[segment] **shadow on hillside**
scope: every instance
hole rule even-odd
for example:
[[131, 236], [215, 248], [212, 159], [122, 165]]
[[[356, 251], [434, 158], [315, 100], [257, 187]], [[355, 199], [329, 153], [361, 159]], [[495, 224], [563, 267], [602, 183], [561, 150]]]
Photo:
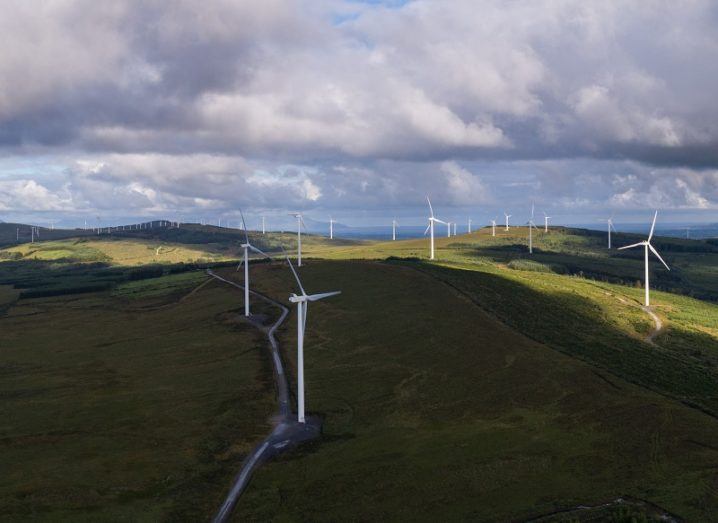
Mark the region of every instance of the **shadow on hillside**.
[[[626, 380], [679, 400], [714, 416], [718, 416], [718, 358], [701, 357], [664, 347], [651, 347], [617, 329], [605, 319], [600, 309], [590, 300], [574, 292], [566, 291], [549, 294], [538, 292], [518, 282], [490, 273], [450, 268], [421, 263], [394, 262], [414, 267], [429, 274], [459, 291], [502, 322], [528, 337], [564, 353], [602, 368]], [[716, 342], [710, 335], [691, 333], [691, 343], [704, 347], [716, 346]], [[673, 329], [674, 336], [681, 333]]]
[[[535, 247], [533, 254], [529, 254], [525, 245], [512, 244], [505, 246], [473, 246], [470, 252], [473, 256], [490, 259], [494, 262], [508, 264], [517, 260], [529, 261], [535, 264], [532, 269], [541, 272], [553, 272], [559, 274], [569, 274], [606, 282], [631, 286], [643, 285], [644, 275], [643, 252], [639, 249], [628, 251], [613, 251], [609, 256], [595, 256], [563, 253]], [[672, 293], [690, 296], [703, 300], [718, 301], [718, 290], [708, 282], [702, 285], [697, 286], [695, 281], [690, 281], [685, 277], [682, 269], [670, 253], [663, 257], [672, 269], [668, 272], [655, 258], [650, 261], [651, 279], [651, 288]], [[519, 264], [518, 268], [525, 270], [532, 270], [531, 265]]]
[[[56, 261], [26, 260], [19, 261], [7, 261], [0, 264], [0, 285], [11, 285], [20, 291], [20, 298], [33, 298], [77, 294], [109, 290], [121, 283], [159, 277], [166, 275], [204, 269], [204, 265], [189, 263], [135, 266], [114, 266], [104, 262], [90, 263], [60, 263]], [[233, 265], [234, 262], [227, 263], [211, 264], [215, 266]]]

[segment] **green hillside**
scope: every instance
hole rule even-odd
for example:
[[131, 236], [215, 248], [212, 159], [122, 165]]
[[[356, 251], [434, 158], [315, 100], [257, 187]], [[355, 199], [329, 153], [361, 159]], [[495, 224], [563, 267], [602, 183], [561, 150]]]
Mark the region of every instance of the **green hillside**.
[[[669, 513], [693, 522], [718, 519], [718, 499], [712, 486], [718, 459], [718, 363], [717, 246], [711, 242], [657, 238], [654, 243], [674, 270], [670, 273], [652, 261], [652, 306], [664, 325], [660, 332], [641, 306], [642, 259], [634, 253], [606, 249], [602, 233], [558, 228], [535, 234], [535, 254], [527, 255], [525, 229], [516, 228], [492, 237], [488, 228], [469, 235], [437, 239], [437, 261], [428, 263], [428, 239], [387, 242], [342, 242], [307, 236], [301, 277], [308, 292], [342, 290], [342, 295], [310, 305], [306, 345], [307, 407], [325, 420], [321, 439], [262, 466], [240, 502], [235, 520], [525, 520], [567, 510], [564, 520], [647, 521]], [[265, 432], [272, 394], [271, 371], [257, 330], [241, 321], [242, 293], [220, 283], [202, 284], [206, 265], [241, 283], [235, 268], [239, 231], [218, 230], [212, 241], [199, 241], [205, 230], [188, 227], [113, 237], [68, 239], [5, 248], [0, 269], [0, 329], [10, 349], [0, 352], [5, 398], [1, 436], [11, 449], [5, 455], [17, 472], [0, 482], [1, 518], [20, 521], [34, 505], [42, 507], [39, 520], [209, 519], [245, 454]], [[284, 262], [252, 263], [253, 287], [285, 303], [296, 286]], [[295, 312], [279, 331], [281, 349], [294, 382]], [[292, 255], [294, 234], [253, 235], [253, 243], [278, 254], [280, 242]], [[50, 423], [27, 403], [37, 402], [49, 411], [61, 405], [69, 415]], [[131, 453], [137, 435], [145, 433], [152, 446]], [[614, 246], [634, 242], [639, 236], [615, 235]], [[21, 480], [31, 469], [43, 472], [35, 482]], [[71, 460], [52, 460], [56, 447]], [[265, 306], [255, 312], [272, 316], [277, 311]], [[571, 511], [581, 505], [598, 507], [590, 511]], [[110, 432], [115, 439], [110, 446], [103, 438]], [[119, 467], [121, 474], [101, 474]]]

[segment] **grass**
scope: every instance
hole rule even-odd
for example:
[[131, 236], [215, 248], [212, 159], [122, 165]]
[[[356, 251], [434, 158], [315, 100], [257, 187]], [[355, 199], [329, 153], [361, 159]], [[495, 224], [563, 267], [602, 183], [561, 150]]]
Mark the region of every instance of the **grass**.
[[[268, 430], [268, 416], [275, 411], [271, 368], [263, 336], [240, 319], [241, 296], [235, 291], [212, 281], [190, 294], [206, 276], [192, 272], [121, 285], [113, 297], [106, 293], [19, 300], [0, 321], [3, 342], [0, 352], [0, 445], [2, 449], [0, 485], [0, 518], [4, 521], [110, 521], [207, 520], [213, 514], [245, 454]], [[257, 312], [274, 313], [256, 304]]]
[[[301, 275], [308, 293], [342, 289], [342, 295], [310, 304], [306, 345], [307, 407], [325, 419], [323, 438], [262, 467], [239, 504], [236, 520], [521, 520], [584, 504], [600, 504], [624, 495], [655, 504], [690, 521], [718, 520], [718, 498], [714, 489], [718, 432], [718, 247], [713, 243], [656, 238], [656, 244], [674, 270], [669, 273], [652, 264], [654, 309], [667, 325], [652, 345], [644, 340], [654, 325], [641, 307], [642, 261], [632, 253], [605, 250], [603, 234], [561, 228], [535, 235], [535, 255], [527, 255], [523, 228], [492, 237], [489, 230], [437, 240], [437, 263], [427, 263], [427, 239], [392, 242], [339, 242], [308, 236]], [[138, 231], [113, 239], [66, 240], [35, 245], [45, 260], [7, 248], [0, 267], [0, 330], [3, 335], [0, 393], [10, 399], [0, 412], [0, 441], [8, 442], [10, 463], [17, 472], [0, 483], [0, 517], [24, 519], [35, 510], [41, 520], [206, 519], [222, 498], [244, 452], [266, 429], [267, 409], [271, 410], [271, 371], [257, 333], [234, 319], [241, 302], [236, 291], [210, 282], [191, 294], [204, 278], [190, 263], [200, 251], [210, 260], [234, 260], [240, 231], [184, 225], [181, 229]], [[253, 264], [255, 287], [284, 302], [294, 286], [290, 272], [278, 264]], [[594, 510], [591, 518], [620, 521], [650, 517], [651, 511], [631, 506]], [[294, 380], [294, 315], [278, 332], [290, 376]], [[292, 249], [293, 234], [270, 234], [251, 238], [263, 250]], [[163, 245], [178, 257], [158, 264], [153, 246]], [[636, 235], [615, 235], [615, 245], [636, 240]], [[58, 289], [68, 296], [29, 299]], [[28, 489], [23, 471], [39, 469]], [[129, 439], [113, 447], [106, 441], [119, 435]], [[225, 268], [225, 277], [238, 278], [233, 268]], [[97, 284], [108, 290], [90, 293]]]
[[[235, 517], [237, 521], [294, 520], [463, 520], [500, 521], [525, 519], [568, 507], [629, 496], [652, 502], [689, 520], [712, 520], [718, 512], [718, 502], [712, 487], [718, 452], [712, 441], [718, 436], [718, 420], [527, 338], [477, 305], [465, 292], [437, 281], [435, 275], [412, 266], [355, 262], [312, 262], [302, 268], [303, 282], [308, 293], [342, 289], [341, 296], [310, 304], [306, 343], [307, 407], [325, 418], [323, 440], [262, 467], [242, 499]], [[293, 286], [285, 267], [255, 267], [257, 285], [280, 300]], [[294, 315], [280, 334], [287, 361], [294, 364]]]

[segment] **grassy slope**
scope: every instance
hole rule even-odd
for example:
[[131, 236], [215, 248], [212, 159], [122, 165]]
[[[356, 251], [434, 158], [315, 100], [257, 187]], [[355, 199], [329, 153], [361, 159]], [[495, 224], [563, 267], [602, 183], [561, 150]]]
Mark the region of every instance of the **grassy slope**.
[[0, 353], [0, 463], [0, 518], [4, 521], [155, 521], [165, 519], [207, 520], [221, 501], [226, 486], [248, 449], [268, 430], [268, 416], [274, 412], [274, 391], [264, 338], [253, 328], [238, 320], [241, 301], [239, 293], [211, 281], [189, 296], [188, 292], [207, 278], [198, 272], [123, 284], [115, 289], [113, 298], [107, 293], [67, 297], [21, 300], [0, 319], [2, 346]]
[[[666, 292], [652, 291], [652, 304], [659, 315], [665, 320], [666, 328], [655, 340], [657, 347], [641, 342], [652, 327], [652, 320], [639, 308], [643, 298], [643, 290], [634, 286], [609, 283], [613, 281], [632, 281], [630, 261], [595, 244], [601, 237], [578, 235], [570, 231], [558, 231], [538, 236], [537, 245], [551, 248], [529, 258], [524, 247], [517, 243], [521, 238], [521, 231], [491, 237], [488, 229], [474, 234], [442, 239], [438, 242], [437, 263], [422, 266], [435, 276], [457, 287], [475, 302], [518, 331], [552, 347], [600, 366], [626, 379], [696, 405], [718, 416], [718, 306], [712, 303]], [[339, 258], [377, 258], [391, 256], [426, 258], [427, 240], [423, 239], [322, 251], [323, 256]], [[664, 256], [671, 265], [685, 263], [693, 257], [718, 259], [718, 253], [686, 254], [679, 249], [713, 249], [709, 243], [675, 240], [675, 244], [665, 246]], [[598, 280], [557, 274], [551, 271], [566, 272], [566, 265], [576, 264], [581, 267]], [[709, 277], [699, 281], [700, 293], [708, 295], [718, 293], [718, 289]], [[669, 281], [666, 285], [675, 285], [688, 294], [695, 290], [680, 274], [678, 279]], [[654, 281], [668, 272], [653, 265]], [[513, 270], [509, 267], [530, 268], [534, 270]]]
[[[524, 518], [569, 506], [629, 495], [651, 501], [692, 521], [718, 518], [714, 471], [718, 463], [718, 420], [622, 380], [522, 336], [472, 303], [464, 294], [413, 268], [389, 264], [312, 262], [301, 270], [305, 287], [312, 292], [342, 289], [343, 295], [310, 305], [306, 352], [308, 409], [326, 416], [323, 441], [261, 468], [240, 504], [235, 520], [447, 520], [501, 521]], [[291, 283], [285, 267], [256, 267], [256, 284], [279, 299], [285, 299]], [[287, 360], [294, 361], [294, 318], [280, 334]]]
[[[521, 230], [494, 240], [484, 230], [474, 235], [437, 239], [440, 265], [410, 264], [411, 268], [385, 265], [309, 263], [302, 273], [309, 291], [343, 289], [344, 296], [311, 306], [307, 358], [309, 408], [327, 416], [326, 437], [320, 444], [269, 466], [243, 498], [239, 517], [254, 519], [286, 516], [295, 519], [340, 519], [350, 513], [358, 519], [437, 518], [507, 519], [546, 512], [554, 508], [628, 494], [648, 499], [691, 519], [715, 519], [716, 502], [712, 471], [717, 464], [714, 420], [669, 398], [684, 399], [707, 410], [715, 410], [716, 307], [709, 303], [661, 292], [652, 294], [660, 315], [669, 323], [656, 348], [641, 342], [651, 323], [637, 305], [642, 290], [609, 282], [633, 282], [641, 261], [606, 256], [597, 237], [560, 232], [537, 238], [539, 270], [510, 270], [508, 266], [527, 267]], [[304, 245], [310, 255], [339, 258], [426, 257], [427, 240], [337, 246], [317, 237]], [[665, 256], [671, 264], [683, 265], [678, 277], [654, 278], [660, 286], [709, 295], [715, 291], [711, 253], [684, 254], [676, 247]], [[286, 268], [256, 266], [256, 282], [283, 300], [291, 284]], [[138, 292], [152, 302], [164, 285], [132, 283], [114, 288], [116, 299], [127, 299]], [[166, 238], [186, 247], [196, 245], [199, 232], [166, 232], [183, 238]], [[575, 266], [606, 282], [563, 276], [552, 272], [574, 272]], [[228, 246], [207, 241], [199, 248], [228, 253]], [[284, 328], [284, 348], [293, 346], [294, 325]], [[620, 377], [662, 392], [662, 397], [623, 381]], [[268, 235], [267, 242], [289, 241], [294, 235]], [[147, 332], [151, 327], [133, 323], [132, 332]], [[218, 497], [228, 485], [208, 485]], [[547, 346], [596, 365], [592, 366], [551, 350]], [[208, 480], [196, 475], [189, 490]], [[433, 310], [428, 296], [437, 301]]]
[[[241, 255], [240, 243], [245, 240], [244, 231], [207, 226], [187, 225], [180, 228], [160, 228], [95, 235], [82, 234], [81, 237], [12, 245], [0, 250], [0, 260], [32, 260], [70, 262], [101, 262], [115, 265], [134, 266], [150, 264], [170, 264], [200, 262], [205, 263], [239, 259]], [[281, 251], [280, 245], [289, 251], [296, 251], [296, 235], [289, 233], [268, 233], [264, 235], [250, 231], [250, 241], [259, 248], [269, 253]], [[318, 248], [328, 244], [328, 240], [322, 236], [304, 235], [302, 240], [305, 248]], [[347, 240], [337, 240], [333, 245], [354, 246], [363, 242]]]

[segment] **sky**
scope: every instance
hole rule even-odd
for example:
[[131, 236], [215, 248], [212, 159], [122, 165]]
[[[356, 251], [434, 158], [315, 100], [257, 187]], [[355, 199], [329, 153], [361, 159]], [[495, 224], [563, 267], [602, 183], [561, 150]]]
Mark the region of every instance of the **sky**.
[[236, 219], [239, 207], [254, 221], [263, 214], [274, 227], [290, 225], [289, 211], [301, 211], [318, 221], [332, 217], [350, 225], [388, 224], [394, 216], [405, 223], [423, 224], [427, 215], [426, 196], [430, 195], [438, 218], [485, 223], [507, 211], [519, 222], [528, 218], [533, 201], [538, 214], [548, 212], [556, 223], [594, 223], [613, 214], [617, 222], [647, 222], [656, 208], [670, 222], [718, 222], [718, 3], [711, 1], [424, 0], [404, 1], [282, 0], [127, 1], [63, 0], [5, 0], [0, 18], [0, 219], [71, 226], [98, 219], [107, 224], [155, 218], [198, 220]]

